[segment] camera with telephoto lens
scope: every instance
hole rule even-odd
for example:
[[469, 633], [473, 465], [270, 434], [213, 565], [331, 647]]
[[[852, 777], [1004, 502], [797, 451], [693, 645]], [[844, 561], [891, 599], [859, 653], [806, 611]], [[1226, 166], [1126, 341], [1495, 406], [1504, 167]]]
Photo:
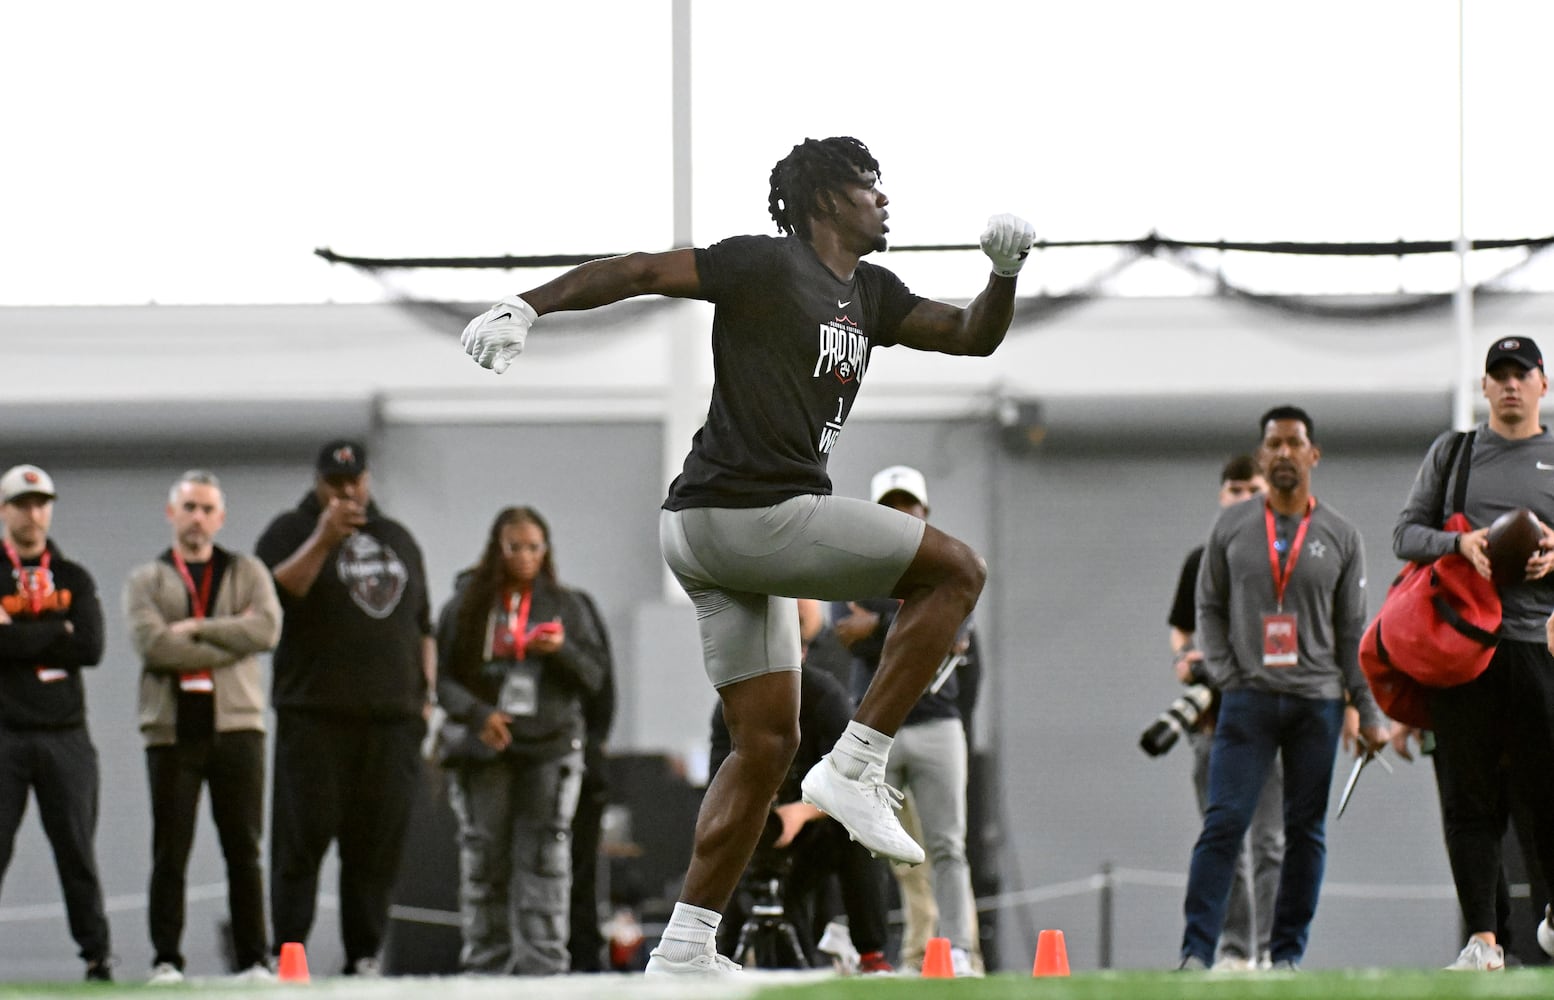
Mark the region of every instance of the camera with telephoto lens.
[[1168, 752], [1183, 734], [1195, 729], [1204, 715], [1214, 703], [1216, 692], [1206, 684], [1194, 684], [1189, 686], [1155, 720], [1140, 737], [1140, 747], [1150, 756], [1160, 756]]

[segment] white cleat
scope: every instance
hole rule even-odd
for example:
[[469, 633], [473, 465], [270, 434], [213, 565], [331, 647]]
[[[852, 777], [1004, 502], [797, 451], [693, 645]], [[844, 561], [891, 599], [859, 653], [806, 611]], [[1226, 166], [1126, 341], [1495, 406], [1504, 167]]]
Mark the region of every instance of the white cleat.
[[958, 947], [951, 947], [951, 954], [952, 970], [955, 978], [983, 978], [985, 974], [977, 970], [968, 951]]
[[921, 864], [926, 858], [923, 849], [903, 828], [896, 814], [904, 795], [883, 781], [882, 769], [875, 767], [867, 768], [859, 779], [848, 779], [832, 763], [832, 754], [827, 754], [807, 774], [802, 782], [802, 800], [815, 806], [842, 824], [852, 838], [877, 856], [911, 865]]
[[238, 982], [261, 984], [277, 983], [278, 978], [275, 972], [266, 964], [262, 962], [258, 962], [248, 968], [233, 974], [232, 979]]
[[848, 976], [859, 974], [860, 966], [860, 956], [851, 939], [849, 926], [834, 920], [827, 923], [822, 936], [816, 947], [817, 952], [831, 957], [835, 969], [839, 975]]
[[643, 974], [650, 976], [671, 976], [669, 975], [716, 977], [736, 974], [742, 972], [742, 966], [715, 951], [709, 951], [695, 956], [686, 961], [673, 961], [663, 957], [656, 948], [650, 955]]
[[1536, 932], [1536, 939], [1541, 949], [1547, 954], [1554, 958], [1554, 908], [1546, 905], [1545, 916], [1538, 926]]
[[162, 962], [155, 965], [147, 981], [147, 985], [158, 986], [180, 984], [185, 981], [185, 977], [180, 969], [175, 965], [169, 962]]
[[1502, 971], [1505, 966], [1502, 946], [1488, 944], [1478, 937], [1470, 937], [1466, 945], [1453, 963], [1444, 968], [1449, 971]]

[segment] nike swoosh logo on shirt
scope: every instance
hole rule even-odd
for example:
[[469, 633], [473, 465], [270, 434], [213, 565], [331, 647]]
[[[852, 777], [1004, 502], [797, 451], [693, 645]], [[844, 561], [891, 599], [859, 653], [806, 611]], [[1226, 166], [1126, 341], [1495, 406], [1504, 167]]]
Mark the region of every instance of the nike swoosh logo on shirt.
[[1540, 461], [1536, 461], [1535, 465], [1537, 469], [1545, 471], [1554, 471], [1554, 466]]
[[843, 301], [838, 299], [838, 308], [845, 308], [850, 304], [851, 300]]

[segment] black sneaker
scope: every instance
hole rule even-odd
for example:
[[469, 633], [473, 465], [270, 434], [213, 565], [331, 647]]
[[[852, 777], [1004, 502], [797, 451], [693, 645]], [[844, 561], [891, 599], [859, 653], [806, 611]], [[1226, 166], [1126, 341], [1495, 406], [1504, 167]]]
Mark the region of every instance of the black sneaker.
[[112, 963], [110, 958], [102, 958], [88, 961], [85, 970], [85, 981], [92, 982], [113, 982], [111, 970]]

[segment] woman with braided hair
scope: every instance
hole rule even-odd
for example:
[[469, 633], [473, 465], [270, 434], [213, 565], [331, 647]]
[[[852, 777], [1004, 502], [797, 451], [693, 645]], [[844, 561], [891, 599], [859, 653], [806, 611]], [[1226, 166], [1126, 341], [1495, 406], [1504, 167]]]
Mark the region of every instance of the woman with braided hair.
[[862, 259], [887, 247], [888, 199], [878, 186], [880, 165], [864, 144], [848, 136], [804, 141], [774, 166], [768, 205], [781, 236], [736, 236], [703, 248], [629, 254], [585, 263], [530, 291], [503, 299], [465, 327], [462, 345], [480, 365], [501, 374], [521, 351], [530, 326], [544, 313], [594, 308], [648, 293], [713, 302], [712, 343], [715, 379], [709, 411], [660, 513], [660, 542], [666, 561], [696, 607], [707, 672], [721, 700], [734, 748], [707, 790], [697, 823], [693, 855], [678, 902], [646, 972], [715, 974], [739, 969], [713, 948], [720, 916], [757, 842], [770, 803], [787, 770], [798, 740], [800, 646], [795, 599], [891, 595], [903, 601], [876, 675], [845, 734], [802, 782], [804, 799], [829, 814], [875, 854], [914, 865], [925, 857], [894, 815], [900, 796], [882, 780], [893, 735], [930, 681], [983, 588], [986, 565], [968, 546], [918, 519], [863, 500], [833, 496], [826, 465], [877, 347], [899, 346], [951, 355], [988, 355], [1002, 342], [1013, 316], [1016, 276], [1035, 237], [1030, 223], [1011, 215], [993, 216], [980, 239], [993, 268], [985, 287], [965, 308], [921, 298], [889, 271]]

